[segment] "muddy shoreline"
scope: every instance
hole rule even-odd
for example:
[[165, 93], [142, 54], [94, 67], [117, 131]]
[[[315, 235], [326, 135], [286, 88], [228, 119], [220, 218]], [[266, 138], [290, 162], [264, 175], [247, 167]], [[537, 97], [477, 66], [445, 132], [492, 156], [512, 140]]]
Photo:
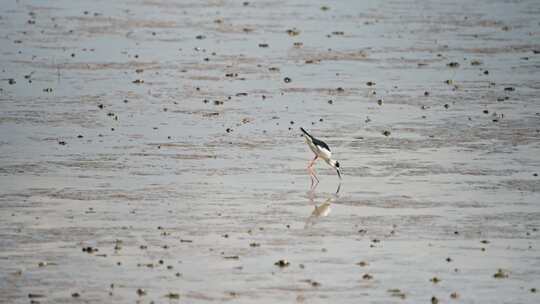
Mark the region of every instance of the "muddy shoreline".
[[[10, 1], [0, 11], [0, 303], [154, 302], [313, 303], [533, 303], [539, 302], [540, 157], [540, 5], [535, 1], [386, 1], [177, 1], [145, 0], [99, 1], [84, 3], [72, 2]], [[339, 189], [336, 174], [322, 162], [316, 166], [322, 182], [311, 192], [305, 167], [312, 155], [299, 133], [300, 125], [327, 142], [342, 165], [344, 179]]]

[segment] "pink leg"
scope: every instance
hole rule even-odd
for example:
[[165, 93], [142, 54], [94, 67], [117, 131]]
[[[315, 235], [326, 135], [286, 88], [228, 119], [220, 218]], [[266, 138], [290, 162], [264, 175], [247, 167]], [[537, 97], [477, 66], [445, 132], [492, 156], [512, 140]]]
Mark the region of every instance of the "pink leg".
[[310, 173], [311, 181], [312, 182], [311, 185], [313, 188], [314, 180], [314, 178], [317, 182], [318, 184], [319, 180], [320, 179], [318, 179], [314, 170], [312, 167], [317, 159], [318, 159], [318, 156], [315, 156], [313, 160], [310, 161], [307, 168]]

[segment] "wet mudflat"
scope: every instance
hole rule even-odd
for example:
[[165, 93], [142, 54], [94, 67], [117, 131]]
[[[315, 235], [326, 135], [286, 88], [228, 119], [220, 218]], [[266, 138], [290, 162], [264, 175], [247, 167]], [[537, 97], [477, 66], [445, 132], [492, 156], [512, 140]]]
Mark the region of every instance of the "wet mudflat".
[[[98, 1], [80, 3], [76, 1], [8, 1], [0, 10], [0, 303], [152, 302], [323, 303], [538, 303], [540, 283], [540, 68], [540, 4], [536, 1], [349, 1], [335, 2], [289, 1]], [[328, 143], [342, 165], [344, 179], [337, 194], [338, 178], [323, 162], [316, 166], [322, 182], [312, 191], [305, 166], [312, 156], [298, 129], [301, 125]]]

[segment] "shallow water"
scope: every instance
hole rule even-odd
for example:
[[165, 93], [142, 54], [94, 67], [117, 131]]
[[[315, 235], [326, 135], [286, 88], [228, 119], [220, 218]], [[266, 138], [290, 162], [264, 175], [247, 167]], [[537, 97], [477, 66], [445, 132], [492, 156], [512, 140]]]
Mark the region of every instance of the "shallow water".
[[[435, 296], [442, 303], [537, 303], [539, 283], [540, 174], [540, 26], [538, 1], [459, 1], [450, 4], [437, 1], [344, 1], [337, 3], [305, 1], [170, 1], [102, 1], [80, 2], [9, 1], [0, 10], [0, 303], [125, 302], [193, 302], [430, 303]], [[305, 166], [312, 156], [297, 127], [301, 126], [328, 143], [343, 167], [344, 179], [337, 194], [338, 178], [322, 161], [315, 167], [322, 181], [312, 192]], [[283, 258], [291, 264], [282, 268], [273, 264]], [[499, 268], [509, 277], [494, 278]], [[179, 299], [167, 299], [169, 293], [179, 294]], [[99, 251], [83, 252], [89, 245]]]

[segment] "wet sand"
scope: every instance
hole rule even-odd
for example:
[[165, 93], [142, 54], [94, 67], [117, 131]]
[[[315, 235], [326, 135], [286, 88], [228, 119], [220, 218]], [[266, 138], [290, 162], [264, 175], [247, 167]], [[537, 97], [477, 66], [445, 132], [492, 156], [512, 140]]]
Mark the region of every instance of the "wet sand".
[[[540, 283], [540, 68], [540, 2], [532, 0], [516, 1], [347, 1], [335, 2], [291, 1], [114, 1], [36, 1], [9, 1], [0, 8], [0, 303], [106, 303], [111, 302], [172, 303], [538, 303]], [[305, 167], [312, 156], [298, 129], [301, 125], [328, 143], [342, 165], [344, 177], [339, 193], [336, 173], [321, 162], [316, 167], [322, 181], [313, 192]]]

